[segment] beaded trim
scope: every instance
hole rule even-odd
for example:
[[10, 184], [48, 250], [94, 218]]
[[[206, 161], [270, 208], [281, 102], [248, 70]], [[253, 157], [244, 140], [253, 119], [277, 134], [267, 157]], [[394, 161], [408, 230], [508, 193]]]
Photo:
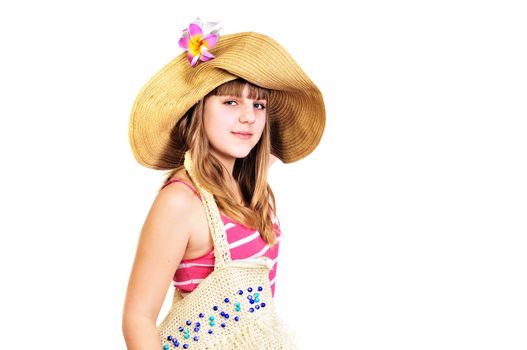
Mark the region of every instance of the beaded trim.
[[[168, 335], [163, 347], [164, 350], [169, 350], [171, 345], [177, 348], [181, 345], [183, 349], [187, 349], [191, 348], [191, 341], [195, 343], [199, 342], [200, 337], [206, 337], [214, 334], [214, 329], [218, 322], [220, 327], [225, 328], [229, 326], [229, 323], [238, 322], [243, 318], [243, 314], [248, 312], [253, 313], [266, 307], [266, 303], [260, 299], [260, 294], [263, 290], [263, 286], [259, 286], [255, 289], [249, 287], [244, 290], [240, 289], [234, 296], [226, 297], [215, 305], [211, 306], [209, 310], [204, 310], [198, 314], [196, 319], [192, 320], [188, 320], [182, 325], [178, 326], [179, 335]], [[203, 331], [199, 332], [203, 328], [208, 328], [207, 332]]]

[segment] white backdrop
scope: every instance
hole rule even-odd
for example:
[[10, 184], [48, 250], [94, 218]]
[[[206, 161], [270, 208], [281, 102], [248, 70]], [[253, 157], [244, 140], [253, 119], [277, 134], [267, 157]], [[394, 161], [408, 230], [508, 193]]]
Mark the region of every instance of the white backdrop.
[[[527, 242], [527, 163], [527, 87], [526, 12], [519, 1], [326, 1], [315, 3], [281, 1], [258, 2], [92, 1], [3, 2], [0, 6], [0, 130], [1, 182], [0, 294], [1, 348], [84, 349], [125, 349], [121, 326], [123, 302], [139, 233], [162, 179], [162, 173], [141, 167], [133, 158], [128, 142], [128, 120], [134, 98], [147, 80], [181, 51], [177, 44], [181, 29], [196, 18], [224, 21], [223, 34], [250, 30], [268, 34], [285, 46], [324, 93], [327, 111], [327, 125], [320, 145], [310, 156], [294, 164], [274, 163], [269, 179], [276, 196], [278, 213], [285, 238], [281, 244], [275, 299], [279, 312], [296, 329], [303, 349], [527, 349]], [[168, 311], [169, 293], [160, 315]]]

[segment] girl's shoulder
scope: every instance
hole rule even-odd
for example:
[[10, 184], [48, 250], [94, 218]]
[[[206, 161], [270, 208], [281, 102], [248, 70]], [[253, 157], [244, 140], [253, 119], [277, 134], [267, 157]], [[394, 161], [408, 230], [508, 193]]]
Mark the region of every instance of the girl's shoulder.
[[205, 218], [203, 212], [203, 205], [199, 196], [189, 178], [184, 174], [177, 173], [170, 177], [163, 185], [159, 191], [157, 196], [164, 199], [159, 201], [168, 205], [168, 203], [172, 203], [172, 207], [184, 208], [187, 215], [186, 221], [190, 223], [193, 231], [196, 225], [200, 226], [200, 222]]

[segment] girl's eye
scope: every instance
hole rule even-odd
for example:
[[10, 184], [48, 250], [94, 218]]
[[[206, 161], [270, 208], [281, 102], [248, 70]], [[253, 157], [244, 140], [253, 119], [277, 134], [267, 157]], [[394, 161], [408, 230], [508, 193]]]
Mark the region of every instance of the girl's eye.
[[[254, 106], [256, 109], [261, 110], [265, 109], [265, 104], [261, 103], [255, 103]], [[237, 101], [235, 100], [228, 100], [223, 103], [226, 104], [230, 106], [233, 106], [237, 104]]]

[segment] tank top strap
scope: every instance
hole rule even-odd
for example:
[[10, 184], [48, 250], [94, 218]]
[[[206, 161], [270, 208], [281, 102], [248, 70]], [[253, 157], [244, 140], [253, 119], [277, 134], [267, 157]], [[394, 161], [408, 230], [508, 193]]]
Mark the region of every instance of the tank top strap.
[[160, 191], [168, 185], [175, 182], [180, 182], [184, 184], [192, 190], [197, 197], [201, 200], [201, 196], [200, 195], [195, 188], [186, 181], [183, 180], [178, 178], [174, 178], [164, 184], [161, 188]]

